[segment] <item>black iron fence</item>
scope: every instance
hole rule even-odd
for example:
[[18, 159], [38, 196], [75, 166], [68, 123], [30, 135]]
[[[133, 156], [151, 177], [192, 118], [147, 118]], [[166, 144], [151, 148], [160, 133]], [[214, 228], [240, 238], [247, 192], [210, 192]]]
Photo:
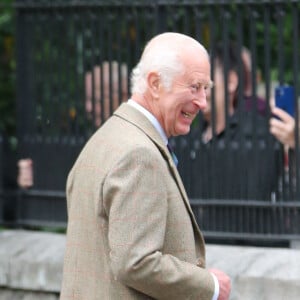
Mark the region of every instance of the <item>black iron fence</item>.
[[[214, 55], [219, 43], [225, 52], [224, 61], [226, 75], [230, 69], [228, 47], [233, 40], [239, 53], [246, 47], [251, 54], [250, 69], [251, 89], [247, 99], [251, 106], [246, 106], [244, 91], [246, 79], [242, 56], [238, 60], [238, 74], [240, 83], [237, 92], [238, 103], [235, 116], [238, 127], [234, 134], [225, 133], [221, 139], [212, 125], [213, 139], [208, 143], [203, 140], [205, 121], [203, 115], [199, 115], [189, 135], [176, 138], [172, 141], [180, 162], [179, 168], [198, 221], [206, 237], [220, 238], [290, 240], [300, 238], [300, 186], [298, 125], [295, 134], [296, 149], [288, 151], [269, 134], [270, 107], [276, 84], [289, 84], [294, 86], [296, 100], [299, 94], [299, 20], [300, 6], [298, 1], [190, 1], [100, 1], [21, 0], [15, 2], [17, 28], [18, 158], [30, 157], [33, 162], [34, 185], [29, 189], [16, 189], [14, 203], [14, 224], [22, 226], [65, 226], [66, 219], [65, 190], [66, 177], [81, 148], [91, 134], [111, 113], [116, 105], [123, 101], [123, 89], [129, 90], [130, 71], [138, 59], [146, 41], [159, 32], [176, 31], [191, 35], [205, 45], [211, 55], [214, 71]], [[105, 87], [104, 62], [108, 63], [110, 75], [116, 62], [117, 92], [115, 97], [114, 74], [109, 76], [108, 101], [104, 101]], [[231, 115], [225, 108], [226, 132], [231, 132]], [[257, 108], [259, 98], [263, 98], [264, 108], [262, 116]], [[295, 120], [298, 124], [298, 101], [296, 101]], [[228, 90], [224, 88], [225, 102], [228, 106]], [[216, 114], [216, 105], [212, 105], [213, 119]], [[211, 97], [217, 102], [214, 88]], [[5, 223], [5, 209], [2, 213]], [[7, 202], [3, 207], [11, 207]], [[92, 109], [88, 110], [88, 102]]]

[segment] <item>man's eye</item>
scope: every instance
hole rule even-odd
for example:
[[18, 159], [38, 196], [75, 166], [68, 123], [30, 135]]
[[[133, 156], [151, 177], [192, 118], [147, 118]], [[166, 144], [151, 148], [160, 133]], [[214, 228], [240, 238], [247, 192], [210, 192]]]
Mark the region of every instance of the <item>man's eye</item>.
[[193, 91], [194, 92], [198, 92], [200, 88], [200, 84], [192, 84], [191, 87]]
[[203, 88], [205, 91], [209, 90], [213, 87], [213, 83], [211, 82], [207, 83], [200, 83], [192, 84], [191, 86], [192, 92], [197, 93]]

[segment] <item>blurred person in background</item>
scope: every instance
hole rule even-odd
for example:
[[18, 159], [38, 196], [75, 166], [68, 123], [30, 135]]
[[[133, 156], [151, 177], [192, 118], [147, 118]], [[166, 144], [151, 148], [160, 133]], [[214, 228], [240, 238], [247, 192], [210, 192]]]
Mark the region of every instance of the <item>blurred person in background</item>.
[[[275, 140], [269, 131], [268, 119], [263, 114], [259, 113], [260, 109], [259, 101], [251, 96], [251, 100], [246, 94], [251, 94], [251, 84], [242, 85], [243, 76], [238, 74], [248, 74], [246, 77], [249, 78], [249, 70], [244, 64], [242, 55], [244, 50], [232, 41], [228, 46], [219, 43], [214, 50], [214, 55], [212, 59], [214, 88], [208, 95], [208, 106], [203, 110], [204, 126], [202, 134], [202, 147], [204, 160], [203, 165], [204, 171], [209, 173], [209, 178], [215, 179], [199, 188], [200, 196], [204, 198], [235, 199], [244, 199], [267, 200], [271, 198], [278, 184], [279, 170], [279, 154], [275, 150], [267, 153], [266, 149], [274, 149], [265, 145], [272, 145]], [[257, 104], [256, 109], [248, 105], [245, 99]], [[214, 165], [207, 165], [212, 160], [206, 157], [213, 157]], [[241, 91], [242, 87], [247, 89]]]
[[[116, 61], [105, 61], [100, 65], [94, 66], [93, 71], [86, 71], [84, 78], [85, 94], [84, 105], [87, 119], [91, 122], [93, 128], [98, 128], [111, 114], [120, 104], [120, 103], [128, 99], [128, 91], [127, 87], [128, 83], [128, 72], [126, 63], [119, 63]], [[17, 182], [18, 186], [23, 189], [28, 189], [34, 185], [34, 162], [30, 157], [19, 159], [17, 165], [18, 169]]]
[[[214, 71], [213, 69], [215, 87], [214, 92], [214, 96], [211, 94], [208, 95], [208, 104], [206, 108], [203, 112], [204, 118], [206, 122], [206, 128], [203, 137], [204, 141], [209, 141], [213, 135], [213, 125], [215, 130], [215, 136], [220, 137], [224, 135], [226, 125], [232, 134], [237, 133], [236, 129], [237, 129], [236, 117], [238, 109], [242, 112], [259, 112], [260, 115], [264, 115], [266, 107], [265, 101], [261, 98], [257, 96], [253, 96], [252, 83], [251, 79], [252, 75], [251, 60], [250, 54], [248, 49], [244, 47], [241, 47], [240, 52], [237, 44], [231, 41], [227, 48], [222, 43], [218, 44], [214, 50], [214, 55], [213, 59]], [[242, 97], [241, 101], [239, 101], [239, 89], [243, 86]], [[229, 69], [225, 69], [225, 60]], [[256, 103], [256, 109], [253, 109], [253, 103]], [[229, 124], [226, 124], [226, 118], [228, 118]], [[242, 69], [239, 73], [240, 64], [241, 64]], [[243, 79], [243, 85], [240, 84]], [[240, 78], [240, 72], [242, 76]]]
[[[282, 109], [277, 107], [273, 106], [271, 111], [274, 116], [270, 120], [270, 132], [278, 141], [287, 146], [291, 149], [295, 148], [295, 119]], [[244, 74], [243, 80], [244, 96], [246, 100], [246, 109], [250, 110], [252, 106], [251, 103], [251, 99], [253, 94], [253, 90], [252, 77], [253, 77], [252, 70], [252, 62], [251, 53], [248, 48], [242, 46], [241, 52], [241, 56], [243, 64]], [[264, 98], [256, 97], [257, 105], [258, 112], [262, 115], [266, 115], [266, 106], [267, 104]], [[273, 105], [274, 99], [271, 99], [271, 104]], [[258, 76], [254, 76], [255, 78]]]
[[242, 69], [243, 75], [242, 73], [243, 83], [243, 96], [245, 103], [245, 109], [250, 112], [255, 106], [257, 112], [261, 115], [266, 116], [267, 106], [266, 100], [258, 95], [256, 91], [254, 91], [253, 78], [256, 80], [256, 86], [259, 82], [259, 78], [258, 74], [254, 73], [252, 66], [252, 56], [250, 51], [247, 47], [243, 46], [241, 48], [241, 55]]

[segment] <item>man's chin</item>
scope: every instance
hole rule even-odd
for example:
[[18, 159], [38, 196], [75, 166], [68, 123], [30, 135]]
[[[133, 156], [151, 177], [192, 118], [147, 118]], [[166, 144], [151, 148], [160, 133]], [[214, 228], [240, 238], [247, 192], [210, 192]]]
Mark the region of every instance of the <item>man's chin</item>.
[[181, 130], [179, 130], [176, 132], [175, 133], [173, 136], [187, 135], [190, 131], [190, 127], [186, 128]]

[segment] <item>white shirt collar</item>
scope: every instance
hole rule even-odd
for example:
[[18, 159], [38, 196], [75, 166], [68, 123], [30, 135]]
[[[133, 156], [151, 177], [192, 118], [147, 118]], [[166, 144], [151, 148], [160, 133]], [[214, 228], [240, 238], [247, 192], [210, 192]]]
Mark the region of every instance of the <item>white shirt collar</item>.
[[158, 121], [155, 117], [155, 116], [142, 106], [133, 100], [129, 98], [128, 103], [128, 104], [134, 107], [144, 115], [147, 117], [147, 118], [152, 124], [158, 132], [162, 138], [166, 146], [168, 142], [168, 140], [167, 135]]

